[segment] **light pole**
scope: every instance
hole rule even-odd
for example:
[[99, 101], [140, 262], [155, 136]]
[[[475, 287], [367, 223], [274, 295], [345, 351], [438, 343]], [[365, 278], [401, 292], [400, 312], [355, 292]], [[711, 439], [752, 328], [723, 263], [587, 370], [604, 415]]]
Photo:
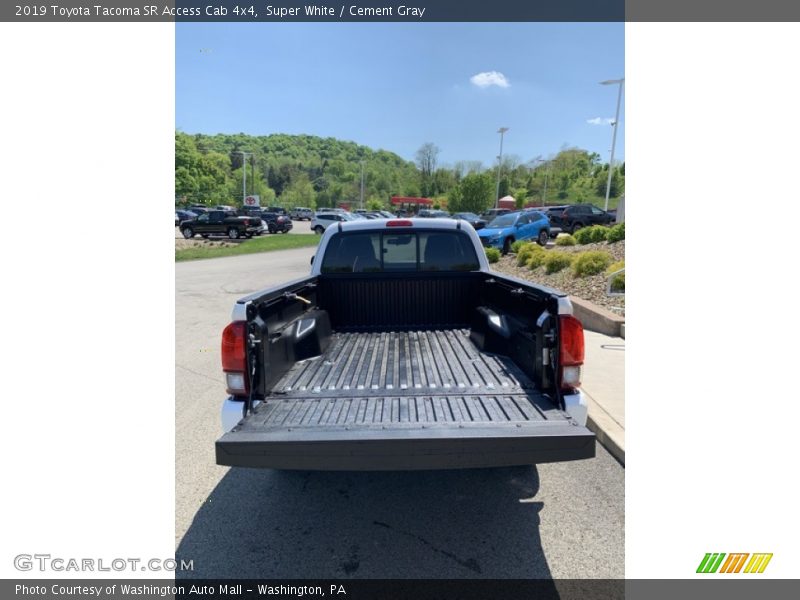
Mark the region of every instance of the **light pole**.
[[624, 82], [624, 78], [620, 78], [621, 79], [608, 80], [600, 82], [601, 85], [611, 85], [618, 84], [619, 86], [615, 118], [613, 124], [613, 131], [611, 152], [609, 166], [609, 170], [606, 189], [604, 210], [608, 210], [610, 191], [613, 169], [615, 146], [618, 126], [620, 105]]
[[495, 210], [499, 205], [499, 198], [500, 178], [502, 162], [503, 141], [504, 135], [509, 129], [508, 127], [502, 127], [497, 131], [500, 135], [500, 153], [498, 157], [498, 169], [497, 174], [496, 195]]
[[360, 186], [360, 208], [364, 210], [364, 162], [362, 159], [360, 162], [361, 169]]
[[246, 165], [245, 163], [247, 155], [253, 155], [249, 152], [239, 151], [235, 151], [232, 153], [241, 154], [242, 156], [242, 160], [243, 182], [243, 195], [242, 202], [244, 206], [245, 199], [247, 195], [246, 192]]
[[545, 172], [545, 178], [542, 197], [542, 207], [544, 208], [546, 205], [546, 201], [547, 185], [550, 167], [552, 161], [548, 160], [540, 159], [535, 159], [535, 163], [543, 163], [547, 165]]

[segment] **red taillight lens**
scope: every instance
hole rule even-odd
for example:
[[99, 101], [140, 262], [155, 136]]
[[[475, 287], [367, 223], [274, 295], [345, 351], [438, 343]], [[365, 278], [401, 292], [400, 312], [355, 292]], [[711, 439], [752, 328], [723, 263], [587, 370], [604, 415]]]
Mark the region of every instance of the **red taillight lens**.
[[247, 369], [246, 360], [246, 324], [243, 320], [231, 323], [223, 330], [221, 348], [222, 368], [226, 375], [227, 389], [228, 393], [235, 395], [248, 394], [248, 386], [246, 374]]
[[386, 226], [389, 227], [408, 227], [413, 226], [413, 221], [405, 219], [407, 220], [391, 220], [387, 221]]
[[580, 368], [584, 361], [584, 355], [585, 349], [583, 328], [581, 322], [575, 317], [571, 315], [561, 315], [560, 320], [560, 334], [559, 363], [560, 367], [559, 382], [562, 389], [574, 389], [580, 385], [581, 373]]

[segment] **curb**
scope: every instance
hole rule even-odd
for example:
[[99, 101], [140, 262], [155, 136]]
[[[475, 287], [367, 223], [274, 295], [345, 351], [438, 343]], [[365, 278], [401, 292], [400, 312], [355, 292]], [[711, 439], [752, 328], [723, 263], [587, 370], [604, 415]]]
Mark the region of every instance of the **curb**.
[[597, 441], [606, 448], [606, 449], [624, 468], [625, 464], [625, 450], [604, 430], [597, 423], [590, 415], [587, 420], [587, 428], [595, 433]]
[[578, 318], [586, 329], [614, 337], [624, 337], [621, 333], [621, 329], [625, 323], [625, 319], [604, 308], [576, 296], [570, 295], [569, 298], [572, 304], [575, 317]]

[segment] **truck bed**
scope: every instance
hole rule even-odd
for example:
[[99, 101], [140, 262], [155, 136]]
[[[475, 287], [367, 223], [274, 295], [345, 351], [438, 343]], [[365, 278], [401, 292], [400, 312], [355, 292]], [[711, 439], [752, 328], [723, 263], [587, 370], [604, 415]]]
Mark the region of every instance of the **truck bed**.
[[335, 333], [330, 348], [322, 356], [297, 363], [273, 389], [271, 398], [259, 408], [260, 423], [264, 425], [312, 427], [346, 423], [355, 425], [417, 423], [477, 423], [490, 421], [523, 422], [535, 420], [563, 420], [564, 416], [544, 395], [538, 394], [525, 374], [508, 358], [479, 351], [470, 339], [468, 330], [423, 331], [370, 333]]
[[417, 331], [334, 333], [330, 345], [323, 355], [296, 363], [249, 416], [217, 442], [217, 464], [282, 468], [369, 469], [411, 469], [511, 465], [590, 457], [594, 455], [594, 436], [557, 407], [548, 396], [537, 391], [526, 375], [507, 357], [482, 352], [472, 343], [467, 328]]

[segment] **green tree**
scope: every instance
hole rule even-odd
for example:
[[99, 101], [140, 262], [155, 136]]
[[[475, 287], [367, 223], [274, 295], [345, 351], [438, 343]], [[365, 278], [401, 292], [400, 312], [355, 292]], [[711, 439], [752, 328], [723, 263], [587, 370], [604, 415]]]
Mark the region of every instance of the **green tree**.
[[470, 173], [462, 179], [457, 187], [453, 189], [448, 197], [448, 207], [451, 212], [468, 212], [481, 213], [492, 204], [492, 199], [495, 191], [495, 187], [490, 173]]
[[316, 194], [312, 185], [305, 174], [301, 174], [293, 179], [293, 180], [280, 196], [279, 202], [284, 208], [301, 207], [316, 208]]

